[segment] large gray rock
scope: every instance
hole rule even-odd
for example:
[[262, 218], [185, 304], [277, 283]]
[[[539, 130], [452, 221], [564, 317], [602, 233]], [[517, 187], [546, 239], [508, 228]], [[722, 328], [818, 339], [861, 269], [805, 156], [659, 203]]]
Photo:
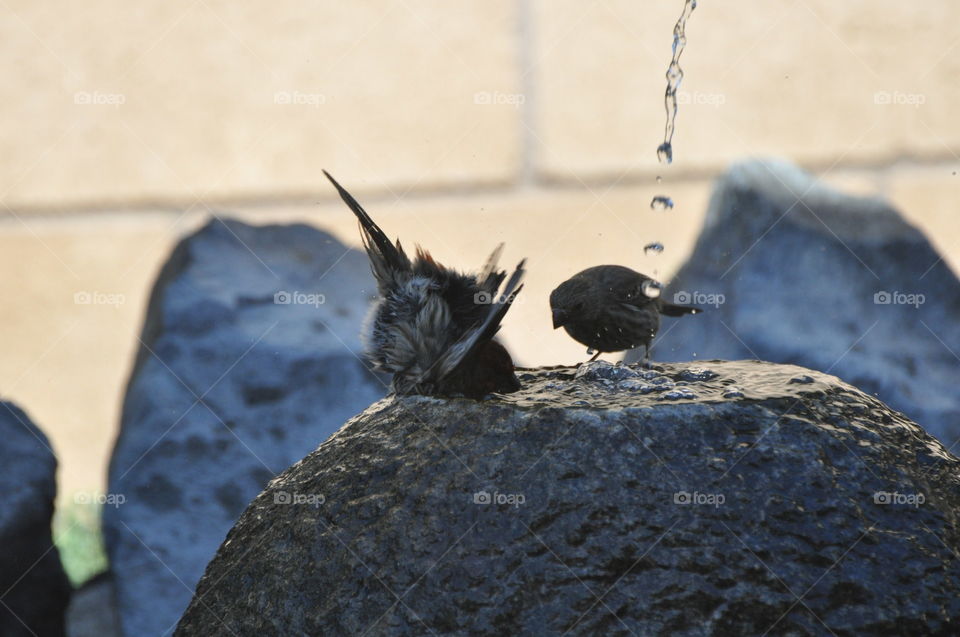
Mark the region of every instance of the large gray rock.
[[717, 182], [702, 233], [690, 258], [664, 292], [664, 299], [703, 305], [708, 311], [699, 316], [665, 324], [652, 352], [655, 360], [728, 359], [751, 358], [799, 365], [835, 374], [903, 412], [953, 449], [960, 435], [960, 305], [960, 282], [922, 234], [883, 200], [850, 196], [834, 191], [788, 163], [752, 161], [734, 166]]
[[203, 569], [244, 507], [275, 475], [313, 449], [345, 421], [385, 394], [383, 383], [367, 371], [360, 358], [359, 327], [374, 289], [365, 255], [347, 248], [325, 233], [303, 225], [251, 227], [240, 222], [215, 220], [178, 245], [156, 281], [145, 320], [142, 342], [128, 386], [120, 429], [109, 471], [110, 502], [104, 507], [105, 540], [113, 571], [122, 632], [127, 636], [160, 635], [171, 630], [189, 601]]
[[21, 409], [12, 403], [0, 401], [0, 491], [3, 495], [3, 504], [0, 508], [0, 635], [7, 637], [38, 635], [45, 637], [64, 635], [66, 610], [70, 595], [70, 586], [60, 561], [59, 554], [52, 541], [51, 522], [56, 494], [56, 473], [57, 461], [46, 437]]
[[664, 365], [664, 373], [596, 364], [524, 374], [521, 392], [483, 402], [415, 397], [385, 399], [348, 423], [317, 450], [277, 478], [246, 510], [211, 562], [177, 630], [177, 635], [551, 635], [747, 635], [774, 634], [958, 634], [960, 611], [960, 462], [913, 422], [838, 379], [801, 368], [766, 363], [709, 361], [699, 370], [687, 364]]

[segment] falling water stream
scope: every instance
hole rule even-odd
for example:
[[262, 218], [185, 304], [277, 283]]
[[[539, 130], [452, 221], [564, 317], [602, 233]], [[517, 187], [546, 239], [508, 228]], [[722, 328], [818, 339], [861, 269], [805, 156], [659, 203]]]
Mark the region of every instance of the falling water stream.
[[658, 159], [661, 163], [672, 164], [673, 156], [672, 140], [674, 132], [676, 116], [678, 108], [677, 93], [683, 78], [684, 74], [679, 62], [687, 41], [685, 33], [686, 23], [689, 17], [697, 6], [697, 0], [685, 0], [684, 9], [673, 30], [672, 58], [666, 74], [667, 84], [664, 100], [666, 115], [664, 142], [657, 148]]
[[[666, 116], [664, 139], [657, 149], [657, 156], [660, 164], [671, 164], [673, 160], [673, 148], [672, 143], [678, 106], [677, 93], [684, 75], [679, 62], [687, 41], [685, 33], [687, 20], [697, 6], [697, 0], [685, 0], [683, 11], [673, 29], [672, 58], [666, 73], [667, 85], [664, 97]], [[660, 194], [653, 197], [650, 204], [651, 209], [655, 211], [668, 211], [673, 209], [674, 201], [667, 195]], [[658, 254], [663, 251], [663, 244], [656, 242], [647, 245], [644, 250], [645, 254], [653, 253]], [[663, 181], [659, 175], [656, 180], [658, 184]]]

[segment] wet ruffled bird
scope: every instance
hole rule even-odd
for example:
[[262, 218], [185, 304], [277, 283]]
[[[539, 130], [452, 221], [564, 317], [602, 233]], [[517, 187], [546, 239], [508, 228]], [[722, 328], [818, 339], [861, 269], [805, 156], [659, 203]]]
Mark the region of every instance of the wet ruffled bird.
[[435, 261], [429, 253], [418, 246], [413, 261], [406, 254], [398, 241], [394, 244], [352, 196], [324, 170], [346, 204], [357, 215], [364, 244], [380, 293], [371, 310], [364, 336], [367, 354], [377, 370], [393, 373], [392, 390], [399, 394], [456, 395], [478, 398], [490, 393], [507, 393], [520, 389], [512, 359], [505, 347], [494, 338], [506, 313], [522, 287], [525, 261], [521, 261], [508, 279], [506, 271], [496, 269], [503, 244], [496, 248], [478, 275], [460, 273]]

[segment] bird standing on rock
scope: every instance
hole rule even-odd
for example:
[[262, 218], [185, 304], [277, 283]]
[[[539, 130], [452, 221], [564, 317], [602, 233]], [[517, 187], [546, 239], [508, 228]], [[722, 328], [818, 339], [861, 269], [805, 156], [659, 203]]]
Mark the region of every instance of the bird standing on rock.
[[561, 327], [575, 340], [596, 351], [590, 362], [604, 352], [616, 352], [635, 348], [641, 345], [645, 347], [645, 361], [649, 356], [650, 343], [660, 327], [660, 315], [677, 316], [702, 312], [699, 308], [668, 303], [659, 298], [660, 284], [647, 276], [620, 265], [602, 265], [586, 269], [559, 285], [550, 295], [554, 329]]
[[428, 252], [417, 246], [415, 259], [409, 260], [398, 239], [395, 246], [360, 205], [330, 174], [323, 171], [358, 219], [364, 244], [380, 294], [371, 310], [364, 336], [368, 355], [377, 369], [393, 374], [392, 389], [396, 394], [459, 395], [478, 399], [489, 393], [509, 393], [520, 388], [511, 357], [505, 347], [493, 338], [516, 295], [520, 292], [525, 260], [520, 262], [500, 292], [507, 271], [496, 269], [503, 245], [496, 247], [479, 275], [464, 274], [445, 267], [434, 260]]

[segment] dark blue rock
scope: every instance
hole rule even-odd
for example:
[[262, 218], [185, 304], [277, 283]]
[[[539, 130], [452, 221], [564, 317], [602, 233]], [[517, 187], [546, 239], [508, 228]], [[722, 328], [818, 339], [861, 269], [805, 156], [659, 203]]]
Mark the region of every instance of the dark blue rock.
[[[950, 447], [960, 438], [960, 390], [960, 282], [922, 233], [883, 200], [850, 196], [830, 189], [787, 162], [753, 161], [734, 166], [716, 184], [705, 223], [694, 251], [662, 295], [669, 301], [701, 305], [707, 312], [680, 320], [667, 318], [652, 355], [658, 361], [753, 358], [798, 365], [834, 374], [902, 411]], [[632, 352], [626, 360], [638, 360]]]
[[304, 225], [254, 227], [233, 220], [215, 220], [178, 245], [159, 276], [151, 296], [140, 347], [125, 398], [122, 423], [109, 470], [109, 492], [125, 496], [123, 505], [104, 508], [105, 537], [114, 575], [121, 626], [125, 636], [159, 635], [171, 629], [188, 603], [205, 566], [244, 507], [276, 475], [314, 449], [348, 419], [385, 394], [384, 383], [366, 370], [358, 336], [374, 286], [365, 254], [347, 248], [327, 234]]
[[0, 622], [0, 634], [5, 637], [60, 636], [65, 635], [65, 615], [71, 588], [52, 540], [51, 522], [56, 494], [56, 473], [57, 461], [47, 438], [22, 410], [12, 403], [0, 401], [0, 491], [3, 495], [3, 503], [0, 507]]

